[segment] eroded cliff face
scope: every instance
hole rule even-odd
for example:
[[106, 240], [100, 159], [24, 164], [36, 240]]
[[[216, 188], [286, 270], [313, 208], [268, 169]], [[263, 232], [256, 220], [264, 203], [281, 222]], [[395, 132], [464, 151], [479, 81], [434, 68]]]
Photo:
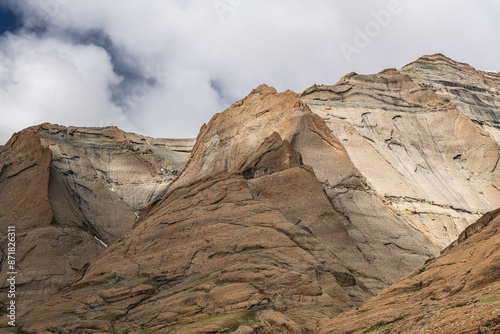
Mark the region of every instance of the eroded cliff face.
[[332, 333], [444, 333], [498, 333], [500, 329], [500, 264], [500, 236], [498, 232], [500, 225], [500, 208], [485, 215], [464, 231], [456, 242], [445, 250], [441, 256], [427, 263], [419, 269], [403, 278], [396, 284], [370, 300], [358, 309], [339, 315], [324, 325], [317, 332], [321, 334]]
[[455, 62], [440, 55], [424, 57], [404, 67], [401, 71], [390, 69], [375, 75], [360, 75], [352, 73], [344, 77], [335, 86], [313, 86], [301, 94], [302, 100], [310, 106], [312, 110], [323, 118], [335, 136], [342, 142], [355, 166], [365, 178], [375, 193], [403, 219], [421, 231], [441, 250], [457, 238], [460, 232], [484, 213], [500, 206], [500, 180], [497, 165], [500, 158], [496, 122], [499, 112], [500, 92], [496, 83], [485, 74], [467, 65]]
[[[2, 228], [2, 267], [0, 273], [3, 291], [6, 286], [7, 269], [5, 258], [7, 226], [15, 226], [18, 240], [16, 254], [18, 272], [17, 281], [18, 289], [17, 300], [19, 309], [42, 299], [48, 294], [56, 292], [59, 285], [68, 279], [85, 264], [91, 262], [109, 245], [122, 235], [130, 230], [136, 220], [136, 216], [149, 201], [163, 193], [186, 162], [193, 142], [188, 140], [157, 140], [123, 132], [115, 128], [69, 128], [46, 124], [23, 130], [0, 149], [0, 224]], [[7, 297], [7, 293], [2, 293], [2, 303]]]
[[402, 68], [400, 72], [409, 74], [416, 82], [424, 82], [431, 85], [439, 97], [455, 105], [459, 111], [469, 118], [476, 124], [485, 129], [497, 142], [499, 138], [498, 128], [500, 125], [500, 117], [497, 111], [500, 106], [500, 74], [497, 72], [490, 72], [480, 71], [467, 64], [455, 61], [440, 54], [436, 54], [429, 56], [424, 56]]
[[[279, 93], [263, 84], [202, 127], [195, 144], [188, 141], [158, 140], [125, 133], [115, 128], [83, 129], [44, 125], [25, 131], [31, 157], [24, 157], [12, 142], [1, 148], [0, 161], [11, 161], [0, 171], [0, 182], [11, 188], [36, 176], [46, 181], [34, 189], [40, 218], [50, 227], [69, 235], [68, 256], [54, 255], [57, 263], [79, 262], [62, 271], [64, 275], [77, 271], [69, 280], [53, 280], [59, 291], [18, 311], [19, 321], [26, 333], [100, 333], [104, 332], [215, 333], [307, 333], [342, 329], [332, 317], [362, 305], [368, 299], [435, 256], [483, 213], [500, 206], [498, 162], [500, 158], [494, 116], [498, 110], [498, 75], [482, 72], [439, 55], [424, 57], [398, 71], [392, 68], [375, 75], [349, 74], [334, 86], [313, 86], [300, 95], [290, 91]], [[431, 295], [443, 300], [461, 289], [464, 270], [471, 267], [459, 245], [446, 251], [457, 252], [456, 273], [439, 272], [449, 264], [438, 258], [426, 282], [445, 281], [448, 274], [453, 275], [453, 283], [433, 289]], [[372, 323], [381, 313], [374, 313], [359, 325], [363, 330], [400, 319], [387, 315]], [[397, 311], [405, 317], [422, 305], [416, 300], [426, 294], [406, 298]], [[14, 192], [16, 201], [0, 192], [0, 206], [29, 201], [24, 192]], [[477, 268], [497, 272], [488, 256], [482, 251], [472, 261], [484, 261]], [[474, 246], [472, 235], [486, 225], [484, 219], [459, 237]], [[413, 281], [416, 273], [399, 293], [420, 291], [422, 283]], [[56, 251], [61, 233], [47, 232]], [[80, 246], [90, 249], [89, 260], [77, 254]], [[28, 226], [38, 226], [29, 215], [20, 216]]]
[[[66, 284], [66, 291], [26, 313], [23, 318], [26, 332], [118, 331], [127, 329], [134, 333], [146, 329], [161, 332], [222, 332], [237, 329], [241, 332], [298, 333], [311, 332], [334, 315], [358, 305], [434, 254], [436, 249], [424, 235], [401, 220], [368, 187], [365, 180], [352, 163], [343, 146], [332, 134], [321, 118], [315, 114], [292, 92], [277, 93], [272, 87], [260, 86], [247, 97], [212, 119], [200, 132], [188, 164], [165, 197], [147, 206], [133, 230], [115, 243], [78, 276]], [[338, 211], [332, 201], [349, 201], [349, 197], [357, 197], [363, 204], [354, 203], [348, 210]], [[371, 217], [367, 221], [356, 214], [370, 209]], [[71, 309], [72, 313], [62, 312], [62, 307]]]
[[[184, 168], [194, 144], [194, 139], [155, 139], [121, 131], [115, 127], [99, 128], [86, 128], [64, 127], [48, 124], [44, 124], [35, 129], [44, 146], [50, 149], [53, 155], [52, 167], [57, 174], [61, 175], [81, 208], [85, 210], [85, 215], [108, 215], [103, 218], [119, 228], [121, 217], [117, 217], [125, 208], [118, 208], [117, 212], [108, 212], [111, 205], [119, 200], [124, 202], [135, 214], [130, 216], [138, 216], [146, 205], [157, 197], [161, 197], [177, 175]], [[88, 193], [100, 188], [112, 192], [112, 198], [87, 199]], [[121, 235], [130, 228], [126, 227], [124, 231], [119, 231], [114, 235]], [[92, 207], [92, 205], [101, 205], [102, 208]], [[106, 203], [109, 199], [113, 203]]]

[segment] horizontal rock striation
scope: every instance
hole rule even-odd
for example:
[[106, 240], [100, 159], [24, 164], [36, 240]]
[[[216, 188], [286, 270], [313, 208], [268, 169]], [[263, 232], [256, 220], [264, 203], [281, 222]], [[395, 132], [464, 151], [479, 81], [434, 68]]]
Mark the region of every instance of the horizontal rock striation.
[[[424, 234], [402, 221], [368, 187], [365, 180], [352, 163], [344, 148], [318, 115], [314, 114], [293, 92], [277, 93], [272, 87], [260, 86], [247, 97], [212, 119], [200, 132], [188, 164], [164, 197], [150, 204], [143, 212], [134, 229], [116, 242], [78, 276], [66, 284], [62, 292], [46, 302], [32, 309], [23, 316], [24, 330], [29, 333], [86, 331], [90, 332], [126, 330], [184, 333], [208, 333], [229, 331], [275, 333], [296, 333], [311, 332], [334, 315], [360, 305], [368, 298], [432, 256], [436, 250]], [[344, 207], [353, 196], [364, 205]], [[359, 213], [371, 210], [369, 221]], [[73, 312], [62, 312], [63, 307]]]
[[[281, 93], [263, 84], [202, 127], [196, 141], [153, 139], [110, 128], [67, 128], [46, 124], [25, 130], [0, 149], [0, 222], [5, 226], [18, 219], [24, 285], [25, 304], [17, 315], [25, 333], [291, 333], [410, 332], [414, 331], [447, 332], [470, 312], [475, 318], [462, 326], [465, 332], [474, 326], [495, 332], [496, 313], [485, 315], [487, 307], [496, 305], [498, 211], [491, 212], [472, 225], [484, 213], [500, 207], [498, 109], [499, 75], [478, 70], [438, 54], [421, 58], [399, 70], [389, 69], [374, 75], [349, 74], [332, 86], [313, 86], [299, 95], [290, 91]], [[34, 277], [50, 277], [38, 283]], [[32, 208], [34, 216], [21, 208]], [[37, 264], [41, 254], [49, 254]]]
[[335, 86], [313, 86], [302, 93], [301, 98], [312, 110], [323, 118], [335, 136], [342, 142], [355, 166], [366, 179], [373, 191], [403, 219], [424, 233], [441, 250], [458, 237], [462, 230], [486, 212], [500, 206], [500, 173], [497, 167], [500, 156], [500, 147], [493, 126], [499, 110], [500, 92], [497, 85], [484, 74], [467, 65], [455, 62], [440, 55], [423, 57], [400, 70], [390, 69], [375, 75], [360, 75], [352, 73], [344, 77]]

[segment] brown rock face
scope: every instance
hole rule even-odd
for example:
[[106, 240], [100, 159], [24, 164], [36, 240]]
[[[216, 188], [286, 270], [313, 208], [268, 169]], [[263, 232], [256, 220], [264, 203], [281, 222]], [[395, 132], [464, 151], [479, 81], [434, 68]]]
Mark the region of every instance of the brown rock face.
[[[278, 93], [272, 88], [261, 85], [246, 98], [212, 119], [201, 131], [188, 164], [165, 197], [148, 206], [132, 231], [116, 242], [86, 269], [66, 285], [65, 291], [26, 313], [22, 319], [27, 333], [90, 331], [148, 330], [159, 332], [192, 333], [211, 333], [231, 331], [273, 333], [296, 333], [311, 332], [332, 316], [358, 305], [432, 254], [434, 249], [424, 235], [404, 224], [375, 196], [370, 193], [364, 179], [351, 162], [345, 150], [322, 121], [292, 92]], [[362, 226], [354, 213], [365, 208], [356, 207], [339, 213], [332, 203], [342, 188], [344, 196], [357, 192], [366, 199], [365, 206], [373, 210], [373, 219]], [[374, 232], [386, 217], [384, 234]], [[63, 312], [62, 307], [71, 309], [73, 313]]]
[[444, 251], [442, 255], [426, 264], [413, 273], [403, 278], [396, 284], [370, 300], [358, 309], [339, 315], [321, 327], [318, 333], [366, 333], [370, 332], [387, 333], [500, 333], [500, 252], [499, 246], [500, 209], [484, 216], [460, 235], [459, 241]]
[[257, 88], [248, 96], [223, 113], [217, 114], [207, 126], [202, 128], [188, 165], [174, 184], [173, 188], [181, 187], [195, 179], [224, 170], [234, 173], [244, 173], [248, 163], [253, 160], [263, 142], [275, 132], [295, 150], [300, 153], [304, 164], [312, 166], [315, 174], [336, 212], [341, 216], [349, 234], [371, 265], [370, 272], [357, 277], [373, 291], [378, 291], [397, 281], [397, 279], [417, 266], [430, 256], [438, 253], [434, 246], [425, 237], [397, 215], [381, 199], [378, 195], [372, 192], [365, 179], [355, 167], [345, 149], [319, 116], [314, 113], [298, 98], [297, 94], [289, 91], [277, 94], [275, 89], [264, 85]]
[[[42, 146], [39, 138], [31, 131], [25, 131], [15, 135], [0, 151], [0, 217], [2, 232], [2, 269], [0, 276], [2, 287], [2, 314], [6, 312], [5, 302], [7, 298], [7, 274], [8, 270], [7, 265], [7, 226], [14, 226], [17, 234], [16, 246], [17, 272], [16, 283], [19, 288], [18, 292], [23, 291], [23, 285], [30, 286], [22, 293], [18, 293], [16, 299], [17, 307], [26, 307], [32, 301], [39, 300], [41, 295], [56, 291], [58, 284], [72, 275], [72, 268], [79, 268], [85, 263], [86, 258], [77, 255], [83, 253], [88, 254], [89, 259], [97, 257], [103, 247], [94, 239], [87, 236], [83, 226], [65, 229], [58, 225], [54, 217], [56, 213], [52, 209], [50, 192], [55, 186], [50, 177], [51, 169], [51, 151]], [[80, 240], [79, 244], [73, 241]]]
[[[231, 173], [240, 173], [251, 156], [257, 154], [256, 150], [271, 134], [276, 133], [302, 155], [304, 163], [313, 165], [317, 174], [321, 174], [320, 178], [327, 179], [334, 186], [355, 178], [352, 182], [363, 186], [362, 177], [352, 164], [343, 147], [331, 133], [320, 118], [314, 114], [297, 98], [297, 94], [289, 91], [277, 95], [276, 90], [264, 85], [257, 88], [246, 98], [233, 104], [229, 112], [217, 114], [208, 125], [201, 129], [198, 139], [189, 162], [179, 179], [173, 186], [180, 187], [188, 180], [196, 179], [222, 170], [226, 170]], [[336, 167], [334, 172], [332, 166]]]
[[[7, 226], [15, 226], [17, 235], [16, 254], [18, 274], [17, 279], [18, 293], [16, 298], [19, 308], [24, 308], [31, 303], [43, 299], [47, 294], [56, 292], [58, 285], [70, 278], [79, 268], [95, 259], [106, 247], [130, 229], [136, 220], [136, 215], [151, 199], [165, 191], [175, 175], [184, 165], [190, 150], [189, 141], [156, 140], [123, 132], [115, 128], [68, 128], [47, 124], [27, 129], [15, 135], [0, 151], [0, 218], [2, 257], [0, 277], [3, 291], [7, 288], [6, 275], [8, 271], [5, 260]], [[0, 298], [2, 304], [7, 298], [6, 291]]]

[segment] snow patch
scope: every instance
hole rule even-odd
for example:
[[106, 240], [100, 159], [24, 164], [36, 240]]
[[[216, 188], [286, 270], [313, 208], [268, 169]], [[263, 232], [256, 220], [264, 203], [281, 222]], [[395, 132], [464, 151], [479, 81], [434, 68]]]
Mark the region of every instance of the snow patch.
[[98, 241], [106, 248], [108, 248], [108, 245], [106, 244], [96, 236], [93, 237]]

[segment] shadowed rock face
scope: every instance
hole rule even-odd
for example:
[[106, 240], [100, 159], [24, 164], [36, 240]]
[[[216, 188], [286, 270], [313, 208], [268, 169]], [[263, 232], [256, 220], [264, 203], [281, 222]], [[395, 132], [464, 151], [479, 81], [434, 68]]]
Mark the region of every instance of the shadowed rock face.
[[[120, 236], [129, 231], [137, 217], [134, 211], [139, 213], [148, 202], [165, 191], [168, 186], [187, 160], [191, 144], [189, 140], [181, 141], [157, 140], [123, 132], [115, 128], [68, 128], [47, 124], [23, 130], [15, 135], [0, 151], [0, 223], [2, 230], [2, 251], [6, 251], [5, 234], [8, 226], [15, 226], [18, 240], [16, 254], [18, 273], [17, 280], [18, 290], [17, 301], [20, 308], [56, 291], [59, 284], [67, 280], [81, 267], [94, 259]], [[7, 269], [4, 252], [0, 277], [5, 290]], [[3, 293], [1, 299], [3, 303], [7, 294]]]
[[394, 210], [406, 221], [421, 231], [441, 250], [457, 238], [460, 232], [484, 213], [500, 206], [500, 171], [497, 167], [500, 156], [496, 119], [499, 115], [500, 99], [499, 86], [487, 75], [465, 64], [455, 62], [441, 55], [423, 57], [399, 71], [392, 69], [373, 75], [360, 75], [352, 73], [344, 77], [335, 86], [313, 86], [300, 95], [314, 112], [321, 116], [337, 138], [342, 142], [355, 166], [366, 179], [371, 188]]
[[500, 209], [487, 214], [465, 230], [454, 244], [449, 247], [437, 258], [427, 263], [418, 270], [402, 279], [396, 284], [370, 300], [358, 309], [337, 316], [319, 329], [317, 333], [363, 333], [367, 332], [390, 333], [498, 333], [500, 329], [500, 247], [500, 236], [498, 232], [500, 227]]
[[[63, 333], [81, 330], [116, 331], [128, 329], [135, 333], [149, 327], [152, 331], [184, 333], [199, 332], [209, 333], [234, 329], [267, 333], [294, 333], [311, 332], [334, 315], [356, 306], [431, 256], [436, 250], [425, 236], [402, 221], [377, 197], [371, 193], [364, 179], [353, 165], [343, 147], [326, 126], [293, 92], [277, 93], [272, 87], [260, 86], [247, 97], [213, 119], [201, 131], [188, 164], [165, 197], [148, 206], [132, 231], [116, 242], [85, 270], [65, 285], [65, 290], [49, 301], [28, 311], [23, 318], [25, 331], [41, 333], [46, 329]], [[361, 219], [355, 215], [363, 210], [372, 210], [370, 220]], [[363, 202], [363, 206], [346, 206], [353, 196]], [[337, 211], [336, 206], [346, 205], [345, 211]], [[62, 307], [73, 311], [63, 314]]]

